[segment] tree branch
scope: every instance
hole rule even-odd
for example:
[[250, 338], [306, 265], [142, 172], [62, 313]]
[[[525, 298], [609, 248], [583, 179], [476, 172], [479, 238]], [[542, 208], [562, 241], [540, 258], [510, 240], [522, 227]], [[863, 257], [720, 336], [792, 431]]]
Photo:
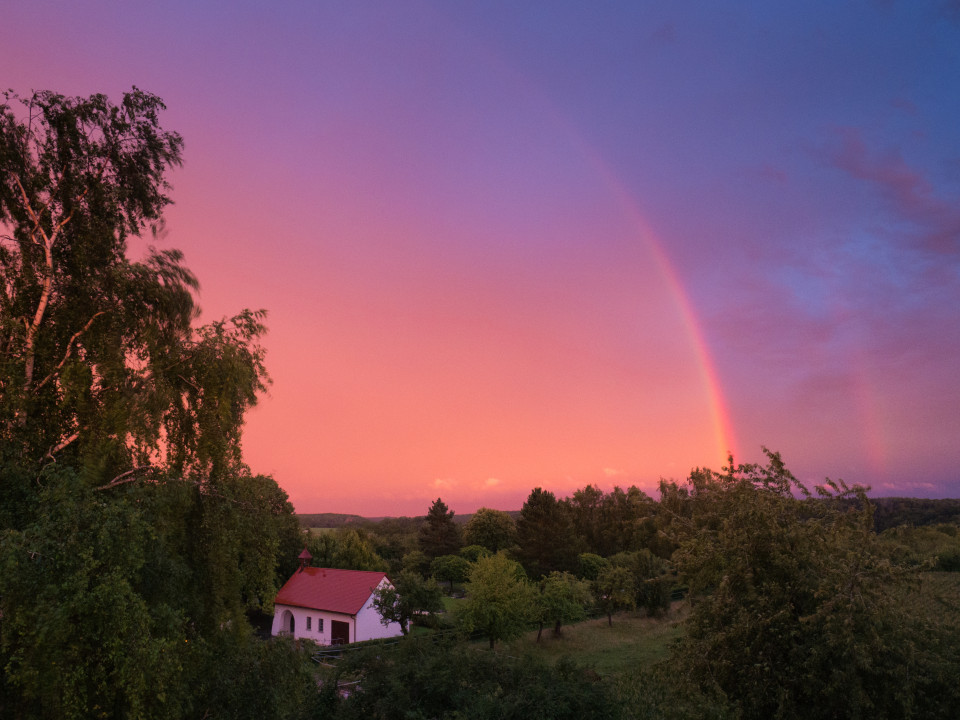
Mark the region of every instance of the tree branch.
[[117, 476], [107, 484], [95, 488], [96, 492], [112, 488], [136, 480], [138, 473], [149, 470], [155, 470], [155, 468], [150, 464], [136, 467], [122, 473]]
[[79, 432], [75, 432], [59, 443], [51, 448], [43, 457], [48, 458], [55, 462], [55, 454], [79, 438]]
[[82, 334], [89, 329], [94, 321], [97, 317], [106, 313], [106, 311], [99, 311], [92, 316], [84, 326], [80, 330], [73, 334], [67, 344], [67, 348], [63, 357], [59, 363], [36, 387], [37, 391], [58, 374], [70, 356], [73, 346], [74, 341]]

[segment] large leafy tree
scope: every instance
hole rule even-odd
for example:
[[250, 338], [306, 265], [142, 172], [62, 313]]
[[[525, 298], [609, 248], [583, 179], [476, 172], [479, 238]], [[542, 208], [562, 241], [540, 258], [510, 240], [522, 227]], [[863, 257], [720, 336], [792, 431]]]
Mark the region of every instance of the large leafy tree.
[[445, 582], [449, 583], [449, 593], [453, 593], [453, 584], [466, 582], [473, 565], [465, 558], [459, 555], [446, 555], [435, 558], [431, 563], [430, 568], [432, 576], [439, 582]]
[[672, 525], [680, 546], [675, 558], [695, 601], [677, 660], [678, 676], [692, 679], [700, 689], [728, 703], [739, 717], [949, 717], [960, 700], [957, 689], [956, 622], [928, 616], [911, 599], [909, 575], [892, 567], [880, 550], [872, 526], [872, 508], [863, 488], [828, 481], [815, 496], [793, 477], [778, 454], [767, 451], [767, 465], [730, 465], [720, 473], [696, 469], [688, 479], [688, 517]]
[[479, 632], [488, 638], [491, 650], [497, 641], [511, 639], [520, 635], [534, 617], [535, 590], [529, 582], [521, 566], [508, 558], [502, 553], [478, 559], [470, 574], [466, 600], [457, 609], [457, 621], [466, 632]]
[[240, 438], [244, 415], [268, 382], [260, 342], [263, 313], [250, 311], [197, 327], [196, 280], [176, 250], [149, 249], [139, 261], [128, 257], [128, 240], [152, 230], [160, 241], [163, 209], [170, 202], [167, 172], [181, 163], [182, 138], [160, 126], [161, 100], [135, 88], [116, 105], [100, 94], [80, 99], [43, 91], [22, 99], [8, 92], [0, 103], [0, 613], [2, 617], [0, 715], [83, 717], [95, 715], [179, 717], [189, 714], [189, 673], [199, 671], [193, 648], [225, 632], [244, 633], [246, 610], [269, 607], [276, 589], [278, 557], [295, 551], [301, 535], [286, 495], [270, 477], [254, 476], [242, 462]]
[[535, 602], [535, 615], [539, 625], [537, 637], [537, 642], [541, 640], [544, 623], [553, 623], [553, 637], [561, 637], [561, 626], [585, 619], [587, 606], [591, 599], [589, 585], [569, 573], [556, 571], [541, 580]]
[[614, 613], [619, 611], [633, 609], [636, 603], [636, 579], [628, 568], [611, 564], [600, 571], [597, 578], [592, 584], [592, 588], [596, 605], [608, 618], [608, 625], [612, 627], [612, 617]]
[[440, 611], [443, 607], [441, 589], [434, 579], [425, 579], [414, 571], [404, 570], [397, 576], [392, 584], [383, 584], [374, 591], [374, 606], [381, 617], [381, 621], [385, 626], [392, 622], [399, 622], [403, 635], [407, 634], [410, 621], [419, 614], [432, 614]]
[[467, 545], [478, 545], [486, 548], [493, 553], [513, 547], [516, 543], [516, 526], [512, 517], [507, 512], [482, 507], [473, 515], [467, 523], [464, 532], [464, 540]]
[[[127, 258], [127, 239], [159, 226], [162, 210], [170, 201], [165, 172], [181, 163], [182, 138], [160, 127], [159, 116], [164, 106], [157, 96], [134, 89], [116, 106], [101, 95], [74, 99], [43, 91], [23, 100], [7, 94], [0, 108], [0, 266], [3, 278], [0, 300], [0, 438], [4, 461], [14, 461], [34, 476], [53, 461], [82, 466], [91, 485], [112, 486], [161, 472], [174, 472], [202, 484], [237, 469], [240, 461], [240, 431], [244, 414], [268, 382], [258, 340], [264, 331], [262, 312], [248, 312], [196, 329], [192, 326], [199, 312], [192, 295], [198, 284], [178, 251], [150, 249], [140, 262]], [[19, 485], [8, 492], [26, 491]]]

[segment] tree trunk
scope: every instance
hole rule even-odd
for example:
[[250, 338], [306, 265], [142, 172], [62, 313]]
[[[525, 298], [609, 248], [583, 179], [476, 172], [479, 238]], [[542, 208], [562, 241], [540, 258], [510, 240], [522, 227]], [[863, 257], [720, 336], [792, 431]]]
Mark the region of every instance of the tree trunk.
[[561, 620], [556, 620], [553, 632], [555, 638], [561, 637]]
[[608, 626], [611, 627], [612, 627], [612, 613], [607, 613], [608, 621]]
[[536, 640], [538, 644], [541, 640], [542, 633], [543, 627], [544, 625], [542, 621], [539, 623], [538, 634]]

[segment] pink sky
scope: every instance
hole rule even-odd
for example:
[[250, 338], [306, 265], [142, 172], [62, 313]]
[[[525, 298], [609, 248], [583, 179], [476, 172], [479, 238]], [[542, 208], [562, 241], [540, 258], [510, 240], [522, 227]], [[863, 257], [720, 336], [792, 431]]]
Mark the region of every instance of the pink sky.
[[721, 466], [728, 448], [742, 461], [760, 461], [762, 445], [781, 451], [790, 469], [810, 484], [828, 476], [872, 485], [876, 495], [956, 496], [960, 486], [960, 386], [958, 375], [960, 276], [960, 17], [943, 3], [808, 3], [787, 8], [670, 9], [649, 2], [601, 9], [577, 3], [179, 3], [104, 2], [91, 6], [10, 0], [0, 27], [0, 79], [20, 93], [47, 88], [68, 94], [106, 93], [114, 98], [134, 84], [166, 101], [164, 124], [186, 138], [185, 166], [175, 172], [166, 243], [182, 249], [201, 282], [205, 320], [261, 306], [269, 311], [268, 366], [275, 384], [249, 418], [243, 446], [252, 470], [274, 475], [300, 512], [349, 512], [370, 515], [422, 514], [438, 495], [460, 513], [486, 506], [515, 510], [535, 485], [566, 495], [582, 485], [638, 485], [652, 494], [659, 477], [682, 479], [694, 465]]

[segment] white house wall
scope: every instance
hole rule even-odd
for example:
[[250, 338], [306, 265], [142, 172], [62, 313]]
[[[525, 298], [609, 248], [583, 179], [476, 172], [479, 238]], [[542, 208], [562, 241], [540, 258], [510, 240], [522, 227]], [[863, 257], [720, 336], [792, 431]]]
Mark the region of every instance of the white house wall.
[[[381, 623], [382, 617], [373, 606], [374, 599], [372, 594], [356, 617], [356, 626], [357, 636], [359, 640], [390, 638], [400, 636], [402, 632], [399, 623], [392, 622], [385, 626]], [[385, 578], [380, 585], [389, 584]]]
[[[331, 645], [331, 637], [332, 621], [346, 622], [349, 626], [350, 642], [355, 642], [357, 630], [354, 618], [348, 615], [279, 604], [275, 606], [272, 630], [272, 635], [289, 634], [289, 626], [284, 624], [285, 611], [289, 611], [294, 616], [294, 637], [300, 639], [309, 639], [321, 645]], [[311, 618], [311, 629], [307, 630], [307, 617]], [[320, 625], [319, 619], [323, 620], [323, 628], [322, 632], [318, 629]]]

